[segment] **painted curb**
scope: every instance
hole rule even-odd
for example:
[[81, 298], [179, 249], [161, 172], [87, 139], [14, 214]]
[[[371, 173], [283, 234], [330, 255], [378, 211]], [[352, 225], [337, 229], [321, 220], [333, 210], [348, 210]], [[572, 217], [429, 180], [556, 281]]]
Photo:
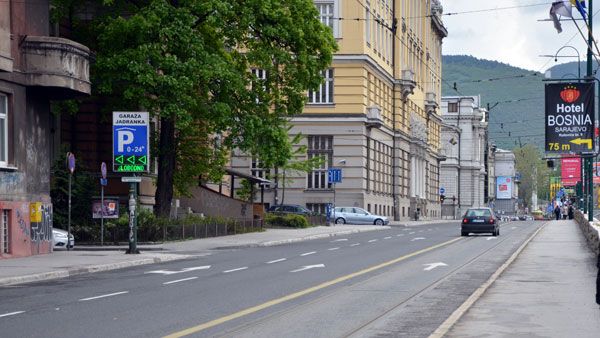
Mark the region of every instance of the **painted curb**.
[[193, 255], [174, 255], [159, 257], [151, 257], [138, 260], [118, 262], [107, 264], [92, 265], [92, 266], [68, 269], [64, 269], [55, 271], [19, 276], [0, 278], [0, 286], [16, 285], [19, 284], [50, 280], [75, 276], [84, 274], [107, 271], [143, 265], [167, 262], [171, 261], [187, 259], [193, 257]]

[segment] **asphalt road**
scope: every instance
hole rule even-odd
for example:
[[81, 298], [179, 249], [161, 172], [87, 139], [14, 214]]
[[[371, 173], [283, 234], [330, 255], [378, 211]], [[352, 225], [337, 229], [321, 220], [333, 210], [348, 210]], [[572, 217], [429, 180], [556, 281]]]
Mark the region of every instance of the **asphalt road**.
[[461, 237], [458, 222], [354, 234], [348, 236], [270, 247], [218, 250], [200, 254], [194, 259], [86, 275], [48, 282], [0, 288], [0, 337], [158, 337], [162, 336], [227, 337], [427, 337], [529, 237], [543, 223], [530, 221], [504, 223], [499, 238], [485, 235]]

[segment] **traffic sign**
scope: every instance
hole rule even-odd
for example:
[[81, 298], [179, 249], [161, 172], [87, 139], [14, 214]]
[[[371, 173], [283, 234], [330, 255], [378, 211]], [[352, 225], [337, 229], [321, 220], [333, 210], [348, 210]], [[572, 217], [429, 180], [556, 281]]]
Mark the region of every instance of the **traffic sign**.
[[101, 164], [101, 173], [102, 179], [106, 180], [107, 174], [107, 169], [106, 164], [107, 163], [103, 162]]
[[445, 193], [445, 189], [444, 187], [440, 187], [439, 192], [440, 195], [444, 195]]
[[133, 176], [134, 177], [121, 177], [121, 181], [125, 183], [140, 183], [141, 181], [141, 177], [137, 177]]
[[149, 158], [150, 154], [149, 143], [149, 116], [148, 112], [113, 112], [113, 171], [118, 172], [149, 172]]
[[71, 174], [73, 174], [75, 169], [76, 163], [75, 165], [76, 161], [74, 154], [70, 152], [68, 152], [67, 155], [67, 165], [69, 170]]
[[340, 168], [329, 168], [328, 171], [328, 183], [341, 183], [342, 181], [342, 169]]

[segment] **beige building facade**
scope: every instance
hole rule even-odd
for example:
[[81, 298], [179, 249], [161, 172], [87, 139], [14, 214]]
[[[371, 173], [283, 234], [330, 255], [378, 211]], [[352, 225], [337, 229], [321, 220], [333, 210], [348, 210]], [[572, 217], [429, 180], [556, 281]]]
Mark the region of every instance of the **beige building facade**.
[[[442, 66], [441, 51], [442, 39], [448, 34], [441, 20], [442, 6], [437, 0], [382, 0], [372, 1], [314, 0], [323, 22], [331, 27], [339, 46], [331, 67], [323, 73], [324, 81], [318, 91], [308, 93], [308, 100], [303, 113], [292, 118], [291, 134], [303, 134], [302, 144], [308, 148], [308, 157], [323, 156], [326, 163], [311, 172], [292, 172], [261, 168], [260, 163], [242, 154], [234, 154], [231, 163], [232, 169], [247, 172], [259, 177], [280, 177], [277, 182], [266, 189], [264, 199], [269, 204], [299, 204], [324, 214], [327, 203], [334, 203], [338, 206], [355, 206], [399, 221], [415, 218], [417, 211], [420, 218], [440, 218], [439, 187], [439, 171], [441, 159], [440, 136], [442, 119], [438, 108], [440, 103]], [[342, 182], [334, 185], [327, 181], [328, 168], [342, 168]]]

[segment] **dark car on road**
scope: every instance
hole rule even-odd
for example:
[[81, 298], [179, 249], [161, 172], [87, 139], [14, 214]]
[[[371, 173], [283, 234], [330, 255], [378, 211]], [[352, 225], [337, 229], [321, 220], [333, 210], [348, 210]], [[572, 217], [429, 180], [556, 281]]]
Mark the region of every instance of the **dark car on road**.
[[465, 213], [462, 219], [461, 226], [461, 236], [467, 236], [471, 233], [490, 233], [494, 236], [498, 236], [500, 232], [499, 222], [491, 208], [470, 208]]
[[276, 205], [269, 207], [267, 211], [268, 213], [279, 214], [292, 214], [303, 215], [307, 216], [313, 214], [313, 212], [306, 208], [300, 205], [284, 204], [280, 205]]

